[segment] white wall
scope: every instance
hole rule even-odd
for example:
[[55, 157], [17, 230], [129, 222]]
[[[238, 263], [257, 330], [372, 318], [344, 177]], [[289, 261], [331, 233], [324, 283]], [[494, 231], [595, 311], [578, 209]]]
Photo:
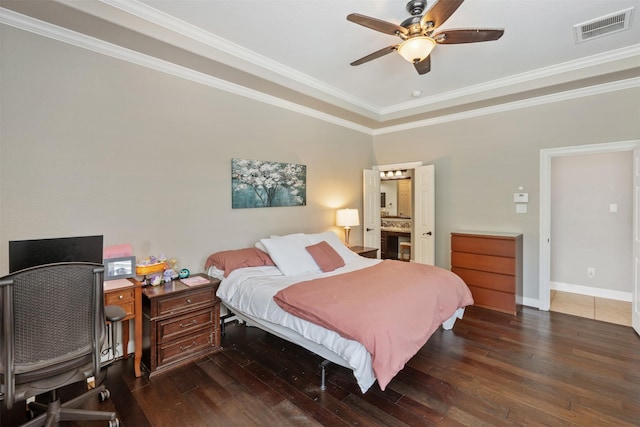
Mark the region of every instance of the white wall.
[[[524, 236], [524, 300], [526, 304], [537, 306], [539, 295], [538, 269], [539, 247], [539, 150], [545, 148], [634, 140], [640, 138], [640, 88], [625, 90], [503, 112], [374, 136], [375, 165], [417, 161], [435, 165], [436, 183], [436, 265], [448, 268], [450, 264], [450, 233], [459, 229], [521, 232]], [[529, 193], [528, 214], [516, 214], [513, 195], [521, 185]]]
[[[2, 25], [0, 165], [0, 274], [8, 273], [8, 240], [103, 234], [107, 245], [131, 242], [137, 257], [161, 254], [176, 258], [193, 272], [202, 270], [206, 257], [214, 251], [248, 246], [267, 235], [299, 231], [315, 232], [332, 229], [342, 237], [342, 231], [335, 226], [335, 208], [362, 205], [362, 169], [373, 164], [370, 136], [108, 57]], [[307, 207], [231, 209], [230, 161], [233, 157], [305, 164], [307, 168]], [[352, 234], [352, 244], [361, 244], [360, 232]]]

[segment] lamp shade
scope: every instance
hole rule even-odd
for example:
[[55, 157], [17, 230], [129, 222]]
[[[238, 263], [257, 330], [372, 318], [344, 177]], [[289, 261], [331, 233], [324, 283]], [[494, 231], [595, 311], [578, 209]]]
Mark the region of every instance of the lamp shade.
[[336, 225], [345, 227], [358, 226], [359, 224], [359, 216], [358, 209], [339, 209], [336, 213]]
[[420, 62], [426, 58], [434, 48], [436, 43], [432, 38], [425, 36], [418, 36], [416, 37], [410, 38], [401, 43], [398, 48], [398, 53], [409, 62], [414, 63]]

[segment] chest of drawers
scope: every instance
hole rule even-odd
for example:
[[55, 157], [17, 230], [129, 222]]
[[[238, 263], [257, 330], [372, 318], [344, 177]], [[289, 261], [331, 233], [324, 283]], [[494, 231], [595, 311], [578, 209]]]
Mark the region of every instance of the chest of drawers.
[[512, 233], [476, 233], [451, 233], [451, 270], [463, 279], [470, 289], [474, 298], [474, 305], [516, 315], [516, 301], [518, 296], [522, 297], [522, 255], [523, 239], [522, 234]]
[[220, 301], [215, 295], [220, 281], [203, 274], [196, 275], [206, 279], [207, 283], [188, 286], [178, 280], [169, 283], [143, 289], [143, 341], [142, 362], [151, 376], [201, 357], [221, 350], [220, 341]]

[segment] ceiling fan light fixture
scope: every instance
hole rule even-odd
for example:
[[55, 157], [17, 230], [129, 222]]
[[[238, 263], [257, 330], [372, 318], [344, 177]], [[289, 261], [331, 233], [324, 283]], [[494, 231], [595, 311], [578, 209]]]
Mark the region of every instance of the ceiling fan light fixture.
[[435, 47], [436, 43], [432, 38], [425, 36], [418, 36], [407, 39], [398, 46], [398, 53], [409, 62], [414, 63], [419, 62], [425, 59]]

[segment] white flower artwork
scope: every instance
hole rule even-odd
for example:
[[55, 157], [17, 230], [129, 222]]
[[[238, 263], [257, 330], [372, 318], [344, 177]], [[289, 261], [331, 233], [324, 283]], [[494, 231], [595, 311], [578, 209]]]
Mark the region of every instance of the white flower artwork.
[[306, 165], [242, 159], [232, 159], [232, 208], [247, 208], [293, 206], [306, 206]]

